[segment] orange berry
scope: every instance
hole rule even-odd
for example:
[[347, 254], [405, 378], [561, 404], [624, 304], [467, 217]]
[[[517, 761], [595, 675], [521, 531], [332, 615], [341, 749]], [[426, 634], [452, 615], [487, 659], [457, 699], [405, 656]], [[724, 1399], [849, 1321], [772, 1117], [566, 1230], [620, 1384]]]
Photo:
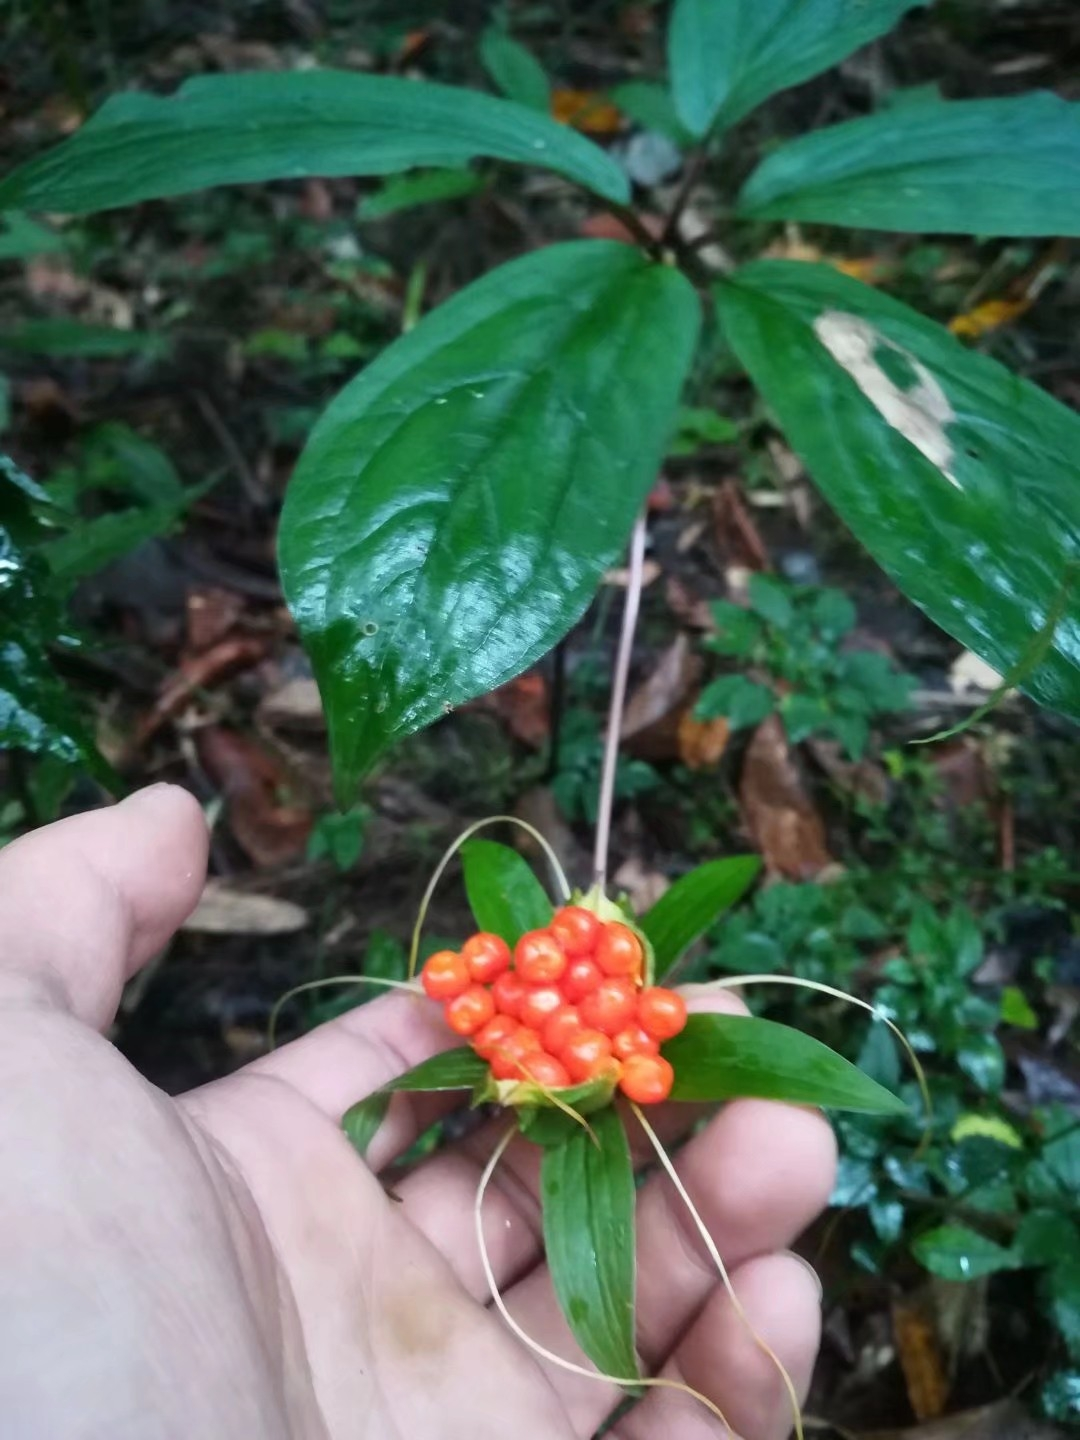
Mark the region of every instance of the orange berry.
[[659, 1053], [659, 1042], [645, 1031], [639, 1024], [632, 1024], [613, 1036], [613, 1053], [619, 1059], [624, 1061], [634, 1054], [655, 1055]]
[[542, 1038], [545, 1050], [555, 1056], [559, 1056], [571, 1038], [584, 1029], [578, 1010], [572, 1005], [561, 1005], [545, 1022], [542, 1029]]
[[674, 1072], [669, 1062], [659, 1055], [633, 1055], [624, 1061], [619, 1086], [627, 1098], [641, 1105], [656, 1104], [668, 1098], [674, 1082]]
[[554, 935], [548, 930], [542, 929], [528, 932], [519, 939], [514, 950], [514, 964], [517, 972], [529, 985], [547, 985], [561, 978], [567, 968], [567, 957]]
[[421, 972], [421, 983], [426, 995], [437, 1000], [447, 1000], [461, 994], [469, 985], [470, 979], [466, 961], [458, 952], [444, 950], [432, 954], [425, 963]]
[[550, 924], [551, 932], [556, 938], [567, 956], [573, 959], [590, 955], [593, 951], [602, 924], [595, 913], [581, 906], [569, 905], [557, 910]]
[[636, 976], [640, 973], [643, 959], [643, 950], [640, 940], [626, 925], [614, 922], [603, 927], [598, 939], [595, 952], [596, 962], [603, 973], [609, 976]]
[[505, 971], [496, 978], [492, 990], [495, 1006], [499, 1013], [510, 1016], [516, 1019], [520, 1017], [520, 1010], [527, 988], [521, 977], [512, 971]]
[[562, 989], [568, 1001], [575, 1004], [579, 1002], [598, 985], [603, 977], [599, 968], [593, 960], [585, 958], [571, 960], [562, 979]]
[[583, 1029], [568, 1042], [560, 1057], [572, 1080], [579, 1084], [591, 1078], [597, 1066], [611, 1057], [611, 1039], [596, 1029]]
[[511, 957], [509, 946], [500, 936], [486, 932], [479, 932], [466, 941], [461, 953], [467, 965], [471, 979], [477, 983], [490, 984], [510, 967]]
[[563, 1064], [554, 1056], [543, 1051], [539, 1051], [534, 1054], [529, 1054], [524, 1061], [524, 1068], [528, 1078], [548, 1089], [566, 1088], [570, 1083], [570, 1076]]
[[604, 1080], [616, 1086], [621, 1078], [623, 1066], [622, 1062], [614, 1056], [608, 1056], [600, 1059], [592, 1067], [587, 1077], [588, 1081], [593, 1082]]
[[607, 977], [583, 999], [579, 1007], [582, 1020], [585, 1025], [613, 1036], [627, 1027], [634, 1019], [637, 1006], [637, 993], [632, 982], [628, 979], [619, 977]]
[[644, 990], [639, 994], [637, 1017], [642, 1028], [656, 1039], [662, 1041], [670, 1039], [681, 1032], [687, 1023], [687, 1008], [684, 998], [675, 991], [662, 987], [653, 987]]
[[490, 1061], [498, 1049], [513, 1036], [519, 1027], [517, 1020], [506, 1014], [497, 1014], [486, 1023], [473, 1039], [473, 1047], [481, 1057]]
[[518, 1080], [524, 1078], [524, 1062], [529, 1055], [538, 1053], [542, 1048], [539, 1036], [534, 1031], [519, 1025], [515, 1031], [495, 1048], [489, 1060], [492, 1073], [499, 1080], [513, 1079]]
[[519, 1012], [519, 1018], [522, 1024], [540, 1033], [548, 1019], [564, 1004], [564, 998], [560, 990], [553, 985], [527, 987]]
[[447, 1024], [457, 1035], [470, 1036], [481, 1030], [495, 1016], [495, 1003], [489, 990], [480, 985], [472, 984], [460, 994], [448, 1001], [444, 1011]]

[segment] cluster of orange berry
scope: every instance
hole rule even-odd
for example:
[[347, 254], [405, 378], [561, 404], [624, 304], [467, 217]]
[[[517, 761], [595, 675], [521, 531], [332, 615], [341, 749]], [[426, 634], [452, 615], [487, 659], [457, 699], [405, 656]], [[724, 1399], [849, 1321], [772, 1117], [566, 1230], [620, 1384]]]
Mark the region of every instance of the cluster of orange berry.
[[446, 1022], [487, 1061], [496, 1080], [531, 1080], [550, 1091], [603, 1078], [615, 1083], [628, 1098], [640, 1104], [658, 1103], [669, 1096], [674, 1078], [671, 1065], [660, 1053], [660, 1045], [683, 1030], [688, 1015], [681, 995], [662, 987], [643, 987], [644, 954], [640, 941], [628, 925], [604, 921], [585, 907], [569, 905], [558, 910], [547, 927], [525, 933], [512, 950], [500, 936], [485, 932], [474, 934], [459, 951], [441, 950], [426, 960], [420, 979], [429, 997], [444, 1002]]

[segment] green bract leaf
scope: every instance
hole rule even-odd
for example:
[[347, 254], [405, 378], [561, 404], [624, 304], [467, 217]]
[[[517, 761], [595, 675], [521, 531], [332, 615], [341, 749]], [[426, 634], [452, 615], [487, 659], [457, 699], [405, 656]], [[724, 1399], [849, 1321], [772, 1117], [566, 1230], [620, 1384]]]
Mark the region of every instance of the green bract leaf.
[[1076, 638], [1076, 564], [1080, 548], [1080, 417], [988, 358], [965, 349], [940, 327], [901, 304], [826, 267], [788, 262], [756, 262], [718, 289], [719, 314], [729, 340], [829, 501], [902, 590], [953, 636], [1003, 674], [1028, 657], [1017, 683], [1041, 702], [1080, 719], [1080, 650]]
[[579, 1345], [600, 1371], [622, 1380], [639, 1374], [635, 1346], [635, 1191], [632, 1162], [623, 1123], [614, 1107], [608, 1106], [589, 1117], [593, 1136], [580, 1129], [563, 1144], [545, 1151], [541, 1171], [541, 1190], [545, 1247], [551, 1280], [563, 1314]]
[[460, 168], [434, 170], [396, 176], [387, 181], [379, 190], [364, 198], [357, 207], [357, 220], [374, 221], [398, 212], [427, 204], [465, 197], [483, 188], [486, 182], [482, 174], [472, 170]]
[[462, 848], [461, 854], [468, 900], [479, 929], [499, 935], [512, 947], [524, 932], [546, 926], [552, 918], [553, 906], [545, 890], [524, 858], [509, 846], [483, 839], [471, 839]]
[[683, 1032], [661, 1048], [675, 1071], [672, 1100], [718, 1101], [747, 1096], [836, 1109], [885, 1114], [908, 1113], [908, 1105], [828, 1047], [793, 1028], [757, 1018], [716, 1014], [692, 1014]]
[[343, 1129], [358, 1152], [364, 1156], [386, 1114], [391, 1094], [399, 1092], [428, 1092], [472, 1090], [488, 1078], [488, 1065], [469, 1047], [460, 1047], [433, 1056], [350, 1107], [342, 1118]]
[[693, 135], [702, 136], [715, 124], [730, 126], [770, 95], [804, 81], [844, 59], [855, 50], [889, 31], [907, 11], [928, 0], [778, 0], [676, 0], [670, 25], [668, 43], [672, 88], [680, 120]]
[[480, 44], [480, 55], [485, 68], [498, 88], [511, 100], [547, 115], [550, 104], [550, 85], [546, 74], [532, 53], [498, 26], [492, 24], [482, 33]]
[[634, 517], [655, 476], [698, 330], [698, 299], [684, 277], [615, 242], [586, 241], [551, 246], [494, 271], [453, 298], [380, 355], [326, 410], [298, 464], [286, 498], [279, 540], [282, 580], [322, 691], [340, 796], [348, 800], [359, 777], [393, 740], [435, 720], [449, 708], [510, 679], [555, 643], [583, 613], [604, 570], [620, 555]]
[[988, 235], [1080, 235], [1080, 106], [1048, 93], [1034, 93], [1008, 99], [928, 102], [898, 111], [891, 110], [810, 133], [770, 154], [750, 178], [739, 199], [738, 212], [752, 218], [818, 222], [870, 229]]
[[132, 93], [115, 95], [67, 141], [22, 166], [0, 184], [0, 207], [84, 213], [226, 184], [326, 176], [387, 174], [423, 166], [455, 166], [481, 156], [549, 168], [618, 204], [629, 200], [629, 182], [614, 160], [580, 134], [513, 102], [450, 86], [334, 70], [217, 74], [194, 78], [169, 97]]
[[939, 1227], [916, 1238], [911, 1247], [915, 1257], [932, 1273], [951, 1281], [968, 1281], [1000, 1271], [1015, 1268], [1017, 1263], [1012, 1253], [988, 1238], [966, 1226], [949, 1224]]
[[690, 945], [708, 930], [721, 915], [739, 900], [759, 873], [761, 864], [758, 856], [737, 856], [704, 863], [678, 879], [638, 922], [652, 945], [655, 953], [654, 983], [659, 983]]

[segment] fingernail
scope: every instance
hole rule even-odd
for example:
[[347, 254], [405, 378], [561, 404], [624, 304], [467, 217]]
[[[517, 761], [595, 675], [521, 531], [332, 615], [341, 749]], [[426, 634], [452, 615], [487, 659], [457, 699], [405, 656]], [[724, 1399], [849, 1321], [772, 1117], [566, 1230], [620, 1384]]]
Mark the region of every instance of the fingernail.
[[819, 1303], [823, 1301], [824, 1294], [821, 1279], [812, 1265], [802, 1256], [791, 1250], [787, 1250], [782, 1253], [799, 1264], [813, 1280], [817, 1293]]

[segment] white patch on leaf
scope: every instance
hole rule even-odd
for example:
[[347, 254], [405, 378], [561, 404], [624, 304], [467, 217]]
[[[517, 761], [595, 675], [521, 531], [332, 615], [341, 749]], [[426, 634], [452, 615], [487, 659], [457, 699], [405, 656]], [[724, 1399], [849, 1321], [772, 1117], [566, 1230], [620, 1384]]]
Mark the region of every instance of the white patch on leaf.
[[[814, 321], [814, 332], [839, 365], [849, 373], [866, 397], [888, 423], [914, 445], [956, 488], [961, 488], [952, 468], [956, 453], [944, 427], [958, 418], [937, 378], [915, 356], [887, 337], [862, 317], [837, 311], [826, 311]], [[885, 371], [875, 358], [883, 348], [903, 357], [915, 373], [917, 384], [905, 391]]]

